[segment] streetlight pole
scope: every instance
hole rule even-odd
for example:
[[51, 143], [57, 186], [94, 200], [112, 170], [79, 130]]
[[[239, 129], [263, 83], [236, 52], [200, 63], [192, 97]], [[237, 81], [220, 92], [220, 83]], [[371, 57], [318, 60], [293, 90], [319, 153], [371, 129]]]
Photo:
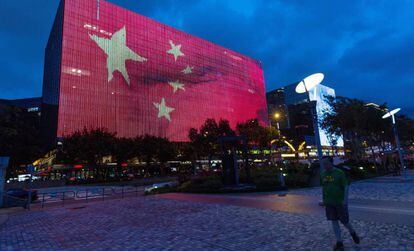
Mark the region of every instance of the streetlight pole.
[[310, 75], [301, 81], [299, 83], [296, 87], [296, 92], [300, 94], [305, 92], [306, 96], [306, 100], [308, 104], [310, 111], [313, 126], [315, 139], [315, 143], [317, 148], [318, 159], [320, 163], [321, 162], [323, 155], [323, 153], [320, 138], [318, 120], [316, 107], [317, 101], [311, 101], [310, 96], [310, 91], [315, 88], [321, 83], [324, 77], [325, 76], [321, 73], [318, 73]]
[[318, 120], [316, 107], [317, 103], [315, 100], [313, 104], [311, 100], [310, 99], [310, 93], [307, 89], [306, 87], [305, 80], [303, 80], [307, 96], [307, 101], [310, 109], [312, 120], [314, 131], [315, 139], [315, 143], [317, 147], [317, 151], [319, 163], [321, 163], [321, 162], [323, 155], [322, 146], [321, 146], [319, 130]]
[[395, 114], [401, 110], [400, 107], [389, 112], [382, 117], [384, 119], [390, 117], [392, 118], [392, 122], [393, 130], [395, 138], [396, 145], [399, 156], [401, 168], [401, 170], [403, 174], [403, 178], [406, 179], [406, 171], [404, 159], [403, 154], [403, 150], [401, 147], [400, 141], [396, 124]]
[[4, 207], [3, 206], [4, 186], [5, 184], [6, 171], [9, 161], [9, 157], [0, 157], [0, 208]]
[[402, 173], [403, 173], [403, 177], [406, 178], [406, 172], [405, 163], [401, 146], [398, 133], [395, 122], [394, 115], [393, 117], [393, 129], [398, 152], [401, 165]]

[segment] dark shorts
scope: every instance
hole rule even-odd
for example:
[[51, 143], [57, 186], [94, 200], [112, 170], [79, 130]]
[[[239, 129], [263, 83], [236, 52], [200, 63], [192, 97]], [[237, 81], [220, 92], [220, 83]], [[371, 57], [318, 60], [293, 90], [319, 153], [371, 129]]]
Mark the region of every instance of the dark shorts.
[[327, 221], [328, 220], [332, 221], [337, 220], [339, 220], [341, 223], [346, 224], [349, 222], [349, 217], [348, 206], [346, 205], [325, 205]]

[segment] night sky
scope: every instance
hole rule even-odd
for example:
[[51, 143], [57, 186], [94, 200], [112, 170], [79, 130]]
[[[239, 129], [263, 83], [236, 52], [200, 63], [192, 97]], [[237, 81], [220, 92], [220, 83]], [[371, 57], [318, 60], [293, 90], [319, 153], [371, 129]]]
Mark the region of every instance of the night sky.
[[[414, 90], [414, 1], [409, 0], [385, 1], [387, 0], [347, 1], [311, 0], [306, 1], [292, 0], [281, 1], [267, 0], [110, 0], [114, 3], [189, 33], [262, 61], [265, 75], [266, 90], [270, 90], [296, 82], [314, 72], [323, 72], [326, 76], [323, 84], [335, 88], [338, 95], [357, 98], [379, 103], [387, 102], [391, 108], [402, 107], [405, 114], [414, 117]], [[42, 87], [44, 50], [58, 4], [59, 0], [1, 0], [0, 5], [0, 74], [2, 78], [0, 86], [0, 98], [20, 98], [40, 96]]]

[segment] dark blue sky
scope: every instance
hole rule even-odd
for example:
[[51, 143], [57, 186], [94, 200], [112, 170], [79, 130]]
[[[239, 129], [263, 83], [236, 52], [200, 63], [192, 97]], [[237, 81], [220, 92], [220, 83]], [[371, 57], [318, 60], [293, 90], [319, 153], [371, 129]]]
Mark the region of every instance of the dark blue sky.
[[[265, 74], [266, 89], [271, 90], [296, 81], [314, 72], [323, 72], [326, 76], [324, 84], [336, 89], [337, 95], [352, 97], [380, 103], [386, 102], [392, 107], [401, 106], [405, 114], [414, 117], [414, 0], [390, 0], [344, 1], [316, 0], [309, 1], [289, 0], [281, 1], [267, 0], [110, 0], [114, 3], [189, 33], [242, 53], [262, 61]], [[0, 0], [0, 74], [2, 78], [0, 86], [0, 98], [18, 98], [40, 96], [43, 76], [43, 62], [44, 50], [59, 0]]]

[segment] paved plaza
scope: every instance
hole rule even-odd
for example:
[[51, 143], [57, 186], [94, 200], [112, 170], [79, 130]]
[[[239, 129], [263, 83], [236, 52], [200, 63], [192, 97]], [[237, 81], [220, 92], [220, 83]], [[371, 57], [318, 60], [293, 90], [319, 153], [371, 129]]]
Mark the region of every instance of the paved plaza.
[[[22, 211], [9, 214], [7, 219], [0, 227], [0, 250], [223, 250], [332, 250], [334, 240], [330, 223], [325, 220], [323, 208], [318, 206], [318, 198], [313, 196], [316, 189], [306, 189], [290, 192], [285, 196], [277, 193], [216, 195], [167, 194], [154, 196], [143, 196], [86, 203], [72, 204], [65, 207], [49, 207], [42, 210]], [[350, 201], [350, 208], [352, 223], [361, 236], [362, 242], [360, 246], [353, 245], [349, 235], [344, 229], [345, 244], [348, 250], [414, 250], [414, 209], [414, 204], [409, 200], [389, 201], [372, 199], [369, 194], [374, 190], [385, 199], [394, 198], [393, 183], [402, 194], [413, 188], [414, 183], [399, 184], [392, 181], [378, 183], [370, 181], [353, 184], [367, 199], [353, 197]]]
[[[395, 201], [403, 201], [414, 202], [414, 187], [413, 183], [414, 177], [414, 171], [408, 171], [406, 177], [407, 181], [402, 180], [401, 176], [394, 176], [380, 177], [372, 179], [365, 181], [354, 182], [350, 187], [349, 194], [349, 198], [354, 199], [378, 200]], [[321, 188], [314, 188], [312, 189], [299, 189], [291, 192], [295, 194], [315, 196], [321, 196]]]

